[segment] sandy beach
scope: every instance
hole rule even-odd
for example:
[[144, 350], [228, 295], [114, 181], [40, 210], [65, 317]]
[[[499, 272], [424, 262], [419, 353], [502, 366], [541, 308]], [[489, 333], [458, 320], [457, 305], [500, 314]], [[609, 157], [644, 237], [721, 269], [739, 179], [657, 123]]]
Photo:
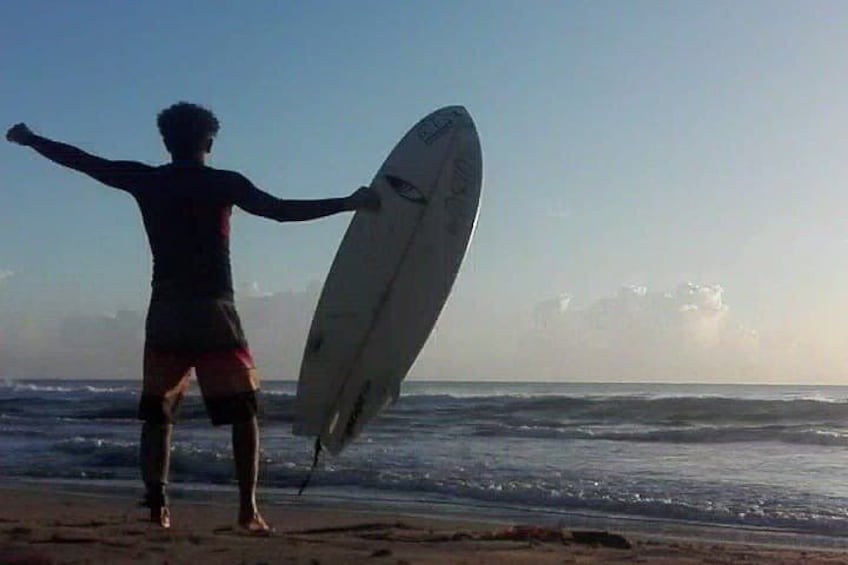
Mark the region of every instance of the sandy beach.
[[498, 524], [418, 517], [357, 510], [278, 505], [265, 505], [265, 514], [276, 530], [269, 538], [253, 538], [240, 534], [233, 526], [233, 507], [228, 500], [205, 501], [180, 499], [171, 504], [174, 527], [166, 532], [145, 522], [145, 510], [135, 507], [136, 501], [130, 494], [70, 491], [54, 486], [17, 484], [0, 490], [0, 564], [99, 563], [181, 563], [228, 564], [296, 563], [315, 564], [358, 563], [426, 564], [463, 563], [493, 564], [498, 563], [787, 563], [848, 563], [848, 552], [829, 549], [670, 538], [541, 527], [518, 524]]

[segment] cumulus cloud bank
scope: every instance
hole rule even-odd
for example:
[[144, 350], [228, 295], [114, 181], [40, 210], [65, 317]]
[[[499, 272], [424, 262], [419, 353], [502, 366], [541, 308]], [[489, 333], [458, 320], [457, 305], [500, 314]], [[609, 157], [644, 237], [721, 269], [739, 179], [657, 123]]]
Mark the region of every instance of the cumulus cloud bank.
[[0, 322], [0, 332], [3, 338], [0, 342], [0, 376], [14, 377], [122, 378], [140, 375], [143, 344], [144, 317], [138, 312], [122, 311], [112, 316], [98, 315], [74, 315], [50, 322], [21, 318]]
[[685, 283], [670, 291], [652, 291], [643, 286], [626, 286], [583, 307], [574, 306], [576, 298], [567, 292], [538, 303], [527, 318], [503, 319], [497, 317], [494, 309], [488, 311], [474, 310], [473, 323], [460, 324], [458, 318], [441, 327], [436, 346], [429, 345], [415, 371], [425, 377], [459, 375], [465, 378], [481, 378], [523, 380], [758, 383], [808, 383], [839, 382], [848, 367], [839, 352], [816, 346], [815, 336], [793, 335], [791, 330], [753, 329], [733, 317], [722, 286]]
[[[0, 321], [0, 377], [137, 378], [141, 375], [144, 335], [144, 313], [124, 310], [114, 315], [74, 315], [47, 322], [23, 318]], [[237, 301], [245, 329], [258, 364], [266, 377], [290, 379], [296, 378], [305, 339], [320, 289], [316, 283], [301, 291], [270, 293], [260, 291], [256, 284], [250, 284], [239, 297]]]
[[724, 290], [721, 286], [686, 283], [671, 292], [649, 292], [646, 287], [626, 286], [613, 296], [604, 298], [582, 309], [568, 308], [569, 304], [560, 299], [556, 303], [548, 302], [537, 307], [533, 327], [521, 339], [520, 356], [523, 362], [545, 378], [620, 380], [710, 380], [723, 377], [737, 369], [734, 364], [743, 360], [757, 335], [733, 323], [723, 299]]
[[[445, 379], [544, 380], [584, 381], [821, 382], [838, 379], [846, 368], [841, 361], [805, 345], [795, 336], [753, 330], [733, 319], [721, 286], [686, 283], [671, 291], [653, 291], [641, 286], [627, 286], [584, 307], [575, 307], [575, 297], [566, 292], [535, 305], [526, 305], [524, 316], [509, 314], [498, 308], [483, 310], [456, 303], [448, 308], [412, 372], [412, 378]], [[31, 377], [118, 378], [140, 376], [144, 320], [143, 313], [122, 311], [113, 316], [73, 316], [45, 325], [23, 320], [0, 322], [0, 376]], [[256, 359], [265, 378], [296, 379], [309, 325], [321, 286], [315, 282], [304, 290], [270, 293], [261, 291], [256, 284], [245, 287], [236, 300]]]

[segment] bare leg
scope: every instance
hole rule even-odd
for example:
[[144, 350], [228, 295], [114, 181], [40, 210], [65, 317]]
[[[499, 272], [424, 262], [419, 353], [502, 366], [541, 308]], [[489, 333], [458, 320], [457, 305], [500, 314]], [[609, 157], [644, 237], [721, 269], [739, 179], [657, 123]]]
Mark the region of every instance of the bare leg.
[[232, 438], [233, 450], [240, 495], [240, 506], [238, 523], [250, 533], [263, 534], [268, 534], [271, 530], [259, 513], [256, 502], [256, 488], [258, 477], [259, 451], [259, 432], [257, 419], [254, 417], [247, 421], [233, 424], [232, 429]]
[[145, 501], [150, 508], [150, 520], [166, 528], [170, 527], [170, 520], [165, 491], [165, 487], [168, 482], [170, 462], [170, 442], [173, 428], [172, 424], [163, 424], [144, 422], [142, 426], [140, 446], [141, 474], [146, 487]]

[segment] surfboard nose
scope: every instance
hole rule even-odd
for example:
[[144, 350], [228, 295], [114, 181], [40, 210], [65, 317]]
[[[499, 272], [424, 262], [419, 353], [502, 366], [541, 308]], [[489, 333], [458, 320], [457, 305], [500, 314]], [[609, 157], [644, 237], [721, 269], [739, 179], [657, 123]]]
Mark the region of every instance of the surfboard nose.
[[474, 120], [466, 107], [461, 105], [454, 105], [448, 106], [439, 111], [441, 116], [443, 116], [452, 123], [454, 127], [465, 129], [472, 129], [476, 131], [476, 126]]
[[450, 114], [449, 115], [454, 118], [458, 118], [462, 120], [469, 120], [471, 119], [470, 115], [468, 111], [464, 106], [460, 105], [454, 105], [452, 106], [447, 106], [438, 111], [440, 113]]

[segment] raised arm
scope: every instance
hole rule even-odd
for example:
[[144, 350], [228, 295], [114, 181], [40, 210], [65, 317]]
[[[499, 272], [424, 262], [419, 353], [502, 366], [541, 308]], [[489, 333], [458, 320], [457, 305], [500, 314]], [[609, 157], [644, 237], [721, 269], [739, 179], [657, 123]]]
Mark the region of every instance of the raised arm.
[[307, 221], [332, 215], [343, 212], [361, 209], [378, 210], [380, 206], [380, 199], [376, 192], [368, 187], [362, 187], [348, 197], [313, 200], [287, 200], [277, 198], [257, 188], [248, 179], [234, 172], [233, 183], [234, 204], [248, 213], [282, 222], [288, 222]]
[[153, 169], [147, 165], [132, 161], [113, 161], [89, 154], [71, 145], [51, 140], [35, 134], [25, 124], [21, 123], [12, 127], [7, 133], [7, 140], [25, 146], [30, 147], [46, 158], [62, 166], [84, 173], [105, 184], [120, 189], [131, 191], [139, 185], [146, 173]]

